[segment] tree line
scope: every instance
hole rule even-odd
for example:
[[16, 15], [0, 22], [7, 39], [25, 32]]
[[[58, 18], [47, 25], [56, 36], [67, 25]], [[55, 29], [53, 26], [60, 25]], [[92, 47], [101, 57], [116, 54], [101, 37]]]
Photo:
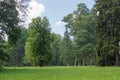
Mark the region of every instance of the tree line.
[[[62, 21], [66, 23], [65, 28], [64, 36], [57, 34], [51, 32], [49, 21], [46, 17], [42, 17], [44, 18], [38, 17], [34, 18], [30, 24], [28, 29], [24, 28], [24, 27], [19, 25], [20, 21], [23, 21], [19, 18], [19, 14], [17, 8], [16, 10], [17, 5], [21, 5], [21, 7], [17, 7], [22, 11], [25, 16], [26, 14], [26, 10], [22, 5], [15, 1], [13, 0], [7, 1], [2, 0], [4, 1], [0, 1], [0, 66], [53, 66], [77, 66], [79, 65], [84, 66], [91, 65], [106, 66], [110, 66], [114, 65], [119, 66], [120, 64], [120, 55], [119, 51], [120, 39], [120, 28], [119, 24], [120, 6], [120, 1], [118, 0], [110, 0], [106, 1], [100, 0], [96, 0], [96, 3], [91, 10], [83, 3], [81, 3], [77, 5], [77, 9], [75, 10], [71, 13], [63, 17]], [[8, 38], [9, 39], [5, 40], [6, 36], [6, 34]]]

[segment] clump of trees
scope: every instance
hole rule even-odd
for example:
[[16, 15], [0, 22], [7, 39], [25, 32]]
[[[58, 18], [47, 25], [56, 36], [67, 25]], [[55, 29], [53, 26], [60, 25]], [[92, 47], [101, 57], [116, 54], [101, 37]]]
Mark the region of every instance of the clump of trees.
[[[77, 5], [77, 9], [75, 10], [71, 13], [65, 16], [62, 21], [66, 23], [65, 28], [64, 36], [60, 36], [59, 34], [51, 33], [51, 30], [49, 22], [47, 18], [45, 17], [41, 18], [41, 17], [34, 18], [30, 24], [28, 29], [18, 25], [19, 21], [24, 21], [19, 18], [19, 14], [18, 10], [22, 11], [24, 15], [28, 16], [26, 15], [26, 11], [25, 7], [14, 0], [5, 0], [1, 1], [0, 2], [0, 68], [3, 66], [46, 66], [50, 65], [59, 66], [59, 65], [64, 66], [62, 65], [68, 66], [75, 65], [73, 66], [83, 65], [81, 66], [89, 65], [108, 66], [114, 65], [119, 66], [120, 66], [120, 52], [119, 54], [120, 46], [120, 28], [119, 24], [120, 20], [120, 1], [118, 0], [106, 1], [100, 0], [96, 0], [96, 3], [92, 9], [90, 11], [84, 3], [81, 3]], [[8, 38], [6, 41], [5, 39], [7, 34]], [[18, 9], [15, 8], [17, 7]]]
[[[76, 9], [73, 13], [69, 14], [63, 18], [63, 21], [67, 23], [67, 25], [65, 27], [69, 30], [69, 34], [70, 38], [72, 35], [73, 39], [72, 41], [74, 44], [73, 50], [72, 54], [74, 55], [74, 65], [91, 65], [95, 64], [96, 50], [95, 46], [96, 44], [95, 45], [96, 41], [96, 35], [94, 34], [95, 24], [93, 15], [92, 11], [90, 11], [84, 3], [81, 3], [77, 5], [77, 11]], [[67, 43], [68, 43], [68, 41], [64, 41]], [[67, 49], [70, 50], [72, 49]]]

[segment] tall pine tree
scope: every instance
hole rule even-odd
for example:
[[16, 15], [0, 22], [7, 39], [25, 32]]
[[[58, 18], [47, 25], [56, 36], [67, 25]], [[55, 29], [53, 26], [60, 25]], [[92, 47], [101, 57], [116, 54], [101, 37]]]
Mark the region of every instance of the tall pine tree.
[[[95, 39], [96, 37], [94, 33], [94, 28], [95, 24], [93, 20], [93, 14], [92, 14], [84, 3], [81, 3], [77, 5], [77, 10], [76, 10], [71, 14], [70, 14], [65, 17], [64, 17], [63, 21], [67, 23], [66, 27], [69, 28], [71, 36], [73, 36], [74, 45], [75, 47], [74, 52], [75, 60], [74, 64], [77, 65], [83, 65], [87, 64], [85, 65], [89, 64], [88, 65], [92, 63], [90, 62], [89, 61], [92, 61], [92, 59], [89, 58], [90, 57], [90, 56], [95, 57], [95, 55], [96, 51], [94, 47], [95, 47], [95, 41], [96, 41]], [[88, 52], [86, 51], [87, 49], [88, 51]], [[89, 59], [89, 60], [88, 62], [88, 57]], [[95, 60], [94, 63], [95, 65]]]
[[73, 61], [74, 63], [73, 59], [74, 57], [72, 47], [72, 40], [70, 39], [70, 35], [68, 31], [68, 30], [67, 26], [64, 34], [63, 43], [64, 47], [63, 45], [64, 49], [63, 51], [64, 51], [62, 54], [62, 60], [65, 66], [66, 65], [73, 65]]

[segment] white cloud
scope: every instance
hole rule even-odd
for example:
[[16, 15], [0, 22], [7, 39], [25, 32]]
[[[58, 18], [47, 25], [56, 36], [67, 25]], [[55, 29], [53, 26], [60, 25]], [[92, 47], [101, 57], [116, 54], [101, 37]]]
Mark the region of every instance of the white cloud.
[[28, 4], [29, 4], [28, 14], [27, 19], [25, 23], [25, 24], [29, 24], [32, 20], [32, 19], [42, 15], [45, 11], [45, 6], [43, 4], [39, 3], [35, 0], [31, 0]]
[[59, 34], [63, 36], [65, 31], [65, 24], [67, 23], [65, 23], [60, 20], [58, 21], [54, 24], [51, 26], [52, 30], [52, 32]]
[[57, 22], [53, 25], [56, 27], [64, 26], [66, 24], [60, 20], [60, 21]]

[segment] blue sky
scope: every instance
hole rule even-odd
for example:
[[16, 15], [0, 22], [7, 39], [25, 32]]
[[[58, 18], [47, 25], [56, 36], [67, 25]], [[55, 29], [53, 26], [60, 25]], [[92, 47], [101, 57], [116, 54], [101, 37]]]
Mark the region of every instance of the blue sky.
[[[45, 16], [49, 19], [50, 25], [51, 23], [52, 32], [58, 33], [62, 35], [64, 34], [64, 25], [66, 24], [60, 21], [63, 19], [64, 15], [65, 16], [70, 13], [72, 13], [76, 8], [77, 10], [77, 4], [81, 3], [85, 3], [88, 7], [90, 9], [92, 8], [94, 4], [94, 0], [32, 0], [33, 2], [31, 2], [31, 7], [32, 7], [36, 8], [30, 12], [32, 12], [34, 13], [30, 13], [35, 15], [32, 15], [32, 16], [37, 17], [39, 14], [41, 17]], [[33, 3], [35, 2], [36, 2], [37, 3]], [[34, 17], [30, 17], [32, 18]]]

